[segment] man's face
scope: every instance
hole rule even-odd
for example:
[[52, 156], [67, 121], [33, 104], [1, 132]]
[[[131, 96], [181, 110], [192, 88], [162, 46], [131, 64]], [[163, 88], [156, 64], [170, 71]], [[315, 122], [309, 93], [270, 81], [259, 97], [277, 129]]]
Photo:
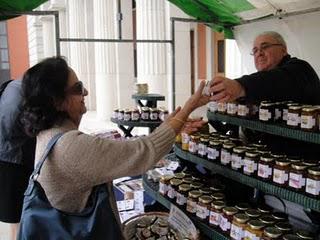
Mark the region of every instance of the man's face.
[[255, 66], [258, 71], [263, 71], [270, 70], [276, 67], [280, 62], [285, 55], [287, 55], [287, 50], [285, 46], [284, 46], [271, 36], [267, 35], [262, 35], [260, 36], [259, 36], [255, 39], [254, 44], [252, 51], [254, 58]]

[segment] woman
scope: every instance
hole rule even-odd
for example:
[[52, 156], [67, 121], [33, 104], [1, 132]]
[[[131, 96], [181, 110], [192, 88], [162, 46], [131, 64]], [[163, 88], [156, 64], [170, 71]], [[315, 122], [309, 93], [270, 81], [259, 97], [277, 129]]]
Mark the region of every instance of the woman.
[[[51, 205], [57, 209], [67, 212], [77, 213], [84, 209], [90, 194], [94, 186], [104, 183], [112, 184], [112, 180], [121, 177], [142, 174], [150, 168], [172, 148], [176, 134], [180, 132], [189, 114], [196, 108], [205, 104], [210, 100], [208, 96], [203, 96], [202, 91], [204, 87], [203, 81], [196, 93], [188, 99], [183, 108], [179, 108], [162, 124], [152, 133], [148, 136], [132, 141], [119, 142], [87, 135], [77, 130], [82, 116], [86, 111], [84, 98], [88, 93], [73, 71], [61, 57], [47, 58], [28, 70], [25, 74], [23, 80], [23, 91], [25, 99], [22, 119], [26, 132], [32, 136], [37, 136], [36, 155], [36, 161], [41, 157], [50, 139], [58, 133], [64, 132], [63, 136], [59, 139], [45, 163], [37, 180], [44, 190]], [[110, 205], [119, 224], [116, 204], [112, 191], [110, 186]]]

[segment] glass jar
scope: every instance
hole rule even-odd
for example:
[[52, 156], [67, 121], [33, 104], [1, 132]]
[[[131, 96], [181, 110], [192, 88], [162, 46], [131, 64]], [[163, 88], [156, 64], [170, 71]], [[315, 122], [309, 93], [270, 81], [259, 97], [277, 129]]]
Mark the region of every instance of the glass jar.
[[199, 190], [204, 184], [200, 182], [192, 182], [190, 185], [193, 190]]
[[247, 209], [245, 212], [245, 214], [249, 216], [251, 220], [252, 219], [256, 219], [260, 217], [261, 215], [260, 211], [256, 209]]
[[239, 212], [239, 213], [243, 213], [250, 208], [250, 205], [247, 203], [237, 203], [235, 206], [235, 208], [237, 208]]
[[262, 216], [258, 219], [266, 225], [266, 226], [270, 226], [274, 224], [276, 222], [274, 218], [270, 215], [266, 215]]
[[288, 222], [279, 222], [275, 224], [275, 227], [281, 231], [283, 235], [284, 234], [287, 234], [291, 232], [292, 232], [292, 225]]
[[262, 101], [259, 108], [259, 120], [265, 122], [273, 122], [274, 116], [274, 103], [273, 103], [266, 101]]
[[299, 163], [295, 163], [291, 164], [291, 166], [289, 174], [289, 186], [294, 189], [298, 191], [304, 192], [305, 190], [306, 180], [307, 170], [306, 172], [307, 166], [302, 162], [297, 162]]
[[231, 162], [231, 157], [232, 151], [235, 146], [235, 144], [231, 142], [227, 142], [222, 145], [221, 153], [221, 157], [220, 160], [222, 165], [229, 166], [230, 166]]
[[221, 214], [220, 225], [219, 224], [220, 228], [225, 234], [230, 234], [231, 224], [233, 220], [233, 216], [238, 213], [238, 210], [234, 207], [224, 207], [222, 211], [223, 211], [222, 216]]
[[122, 110], [119, 110], [118, 115], [118, 120], [123, 120], [124, 116], [124, 109], [120, 109]]
[[189, 151], [189, 147], [190, 135], [188, 133], [184, 132], [181, 133], [181, 134], [182, 150]]
[[246, 228], [246, 224], [250, 219], [246, 214], [240, 213], [238, 213], [234, 215], [233, 220], [231, 226], [230, 235], [231, 239], [238, 240], [242, 240], [244, 237], [245, 230]]
[[125, 109], [124, 112], [123, 120], [126, 121], [130, 121], [131, 119], [132, 111], [128, 109]]
[[218, 104], [217, 109], [218, 113], [225, 114], [227, 111], [227, 103], [223, 102], [218, 102]]
[[150, 109], [147, 107], [142, 107], [141, 110], [141, 120], [147, 121], [151, 118], [149, 117], [150, 115]]
[[225, 194], [220, 192], [216, 192], [216, 193], [211, 194], [211, 196], [213, 199], [213, 201], [221, 201], [225, 199]]
[[190, 135], [190, 141], [189, 139], [188, 149], [190, 153], [196, 154], [198, 151], [198, 145], [200, 141], [200, 136], [198, 135]]
[[307, 131], [316, 131], [318, 127], [317, 125], [317, 121], [318, 109], [313, 107], [306, 107], [301, 109], [301, 129]]
[[140, 119], [140, 113], [138, 109], [136, 108], [132, 110], [131, 116], [131, 120], [134, 121], [139, 121]]
[[280, 239], [278, 240], [282, 239], [280, 238], [282, 234], [282, 232], [278, 229], [274, 227], [266, 227], [264, 230], [263, 236], [262, 239], [265, 240], [277, 240]]
[[207, 137], [200, 137], [200, 141], [198, 145], [198, 155], [203, 158], [206, 158], [207, 156], [207, 147], [209, 142], [209, 138]]
[[119, 109], [115, 109], [112, 114], [112, 118], [117, 119], [118, 119], [118, 117]]
[[169, 114], [168, 110], [164, 109], [160, 109], [159, 116], [159, 118], [161, 121], [165, 121], [167, 118]]
[[218, 111], [218, 102], [214, 101], [210, 101], [208, 104], [208, 107], [209, 111], [214, 113]]
[[221, 183], [217, 182], [216, 182], [211, 185], [213, 186], [210, 186], [210, 190], [211, 189], [213, 193], [219, 193], [224, 191], [225, 189], [225, 185]]
[[151, 108], [150, 111], [150, 120], [153, 121], [158, 121], [159, 119], [159, 110], [156, 108]]
[[282, 102], [283, 106], [282, 113], [282, 122], [286, 124], [287, 124], [288, 114], [288, 109], [290, 106], [299, 105], [298, 103], [294, 103], [291, 101], [285, 101], [287, 102]]
[[272, 180], [272, 176], [274, 164], [274, 156], [273, 158], [270, 154], [266, 154], [261, 156], [260, 155], [260, 159], [258, 165], [258, 177], [264, 180], [270, 181]]
[[203, 187], [198, 190], [203, 194], [201, 195], [208, 195], [212, 194], [212, 190], [210, 188], [206, 187]]
[[283, 103], [281, 102], [275, 102], [274, 107], [274, 122], [280, 122], [282, 121], [282, 117]]
[[247, 151], [245, 154], [243, 170], [243, 173], [250, 176], [255, 176], [257, 175], [258, 165], [260, 155], [258, 152], [254, 151]]
[[220, 155], [220, 152], [222, 145], [221, 141], [217, 140], [210, 140], [209, 143], [207, 150], [207, 157], [208, 159], [213, 161], [219, 159]]
[[273, 170], [273, 182], [278, 185], [284, 187], [288, 186], [289, 176], [290, 163], [288, 160], [284, 159], [279, 159], [275, 161], [275, 164]]
[[244, 103], [246, 102], [239, 102], [238, 104], [238, 108], [237, 115], [242, 118], [250, 118], [251, 109], [251, 105], [249, 104]]
[[244, 239], [247, 240], [259, 240], [263, 235], [263, 228], [266, 226], [261, 221], [257, 220], [250, 220], [247, 224], [247, 226], [244, 233]]
[[312, 233], [308, 231], [302, 230], [298, 230], [296, 233], [296, 235], [300, 237], [301, 239], [308, 240], [313, 240], [315, 239]]
[[275, 219], [276, 222], [283, 222], [288, 220], [288, 214], [287, 214], [283, 212], [274, 212], [270, 215]]
[[235, 147], [233, 148], [233, 152], [231, 156], [231, 168], [237, 171], [241, 172], [242, 167], [244, 164], [244, 159], [246, 148], [244, 147], [238, 146], [240, 147]]
[[228, 102], [227, 105], [227, 114], [231, 115], [232, 116], [236, 116], [237, 114], [238, 109], [237, 104], [236, 102]]
[[282, 240], [300, 240], [302, 239], [298, 236], [294, 234], [286, 234], [282, 236]]
[[191, 188], [190, 184], [181, 184], [180, 186], [179, 184], [178, 190], [176, 194], [176, 203], [180, 206], [185, 206], [187, 201], [188, 193], [191, 189]]
[[178, 172], [174, 174], [174, 178], [179, 179], [183, 179], [185, 177], [185, 173], [183, 172]]
[[211, 207], [211, 203], [213, 200], [210, 196], [206, 195], [203, 195], [199, 197], [197, 205], [196, 216], [201, 220], [205, 222], [207, 222], [209, 218], [210, 209]]
[[293, 105], [295, 106], [290, 106], [288, 109], [287, 125], [292, 128], [294, 128], [296, 129], [300, 127], [301, 121], [301, 112], [302, 106], [298, 105]]
[[320, 190], [320, 168], [319, 166], [317, 167], [313, 167], [309, 169], [308, 168], [308, 172], [306, 180], [306, 193], [313, 197], [319, 198]]
[[160, 177], [159, 184], [159, 193], [163, 195], [166, 195], [167, 193], [170, 182], [170, 181], [173, 177], [173, 175], [164, 175]]
[[219, 226], [220, 224], [221, 216], [222, 214], [222, 210], [225, 206], [225, 202], [223, 201], [215, 201], [211, 202], [211, 205], [209, 219], [209, 225], [215, 227]]
[[189, 190], [187, 201], [186, 211], [190, 213], [196, 213], [197, 207], [197, 203], [200, 196], [202, 195], [200, 191], [195, 190], [191, 190], [190, 192]]
[[296, 163], [301, 162], [301, 157], [297, 156], [295, 156], [289, 155], [291, 156], [287, 156], [287, 160], [290, 161], [291, 165], [292, 164]]
[[170, 185], [168, 187], [167, 195], [169, 199], [174, 200], [176, 197], [176, 195], [179, 185], [182, 184], [182, 180], [180, 179], [174, 178], [170, 180]]
[[191, 177], [185, 177], [182, 179], [184, 185], [185, 184], [189, 184], [190, 185], [193, 181]]
[[261, 214], [265, 215], [270, 214], [273, 210], [274, 209], [267, 205], [261, 205], [257, 207], [258, 211], [262, 213]]

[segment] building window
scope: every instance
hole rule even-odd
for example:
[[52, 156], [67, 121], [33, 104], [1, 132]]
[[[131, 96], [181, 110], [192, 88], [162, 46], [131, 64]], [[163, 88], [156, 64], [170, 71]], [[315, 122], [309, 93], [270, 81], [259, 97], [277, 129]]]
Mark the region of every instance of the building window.
[[7, 22], [4, 21], [0, 22], [0, 84], [10, 78], [10, 71], [9, 56], [8, 47], [7, 30], [6, 23]]

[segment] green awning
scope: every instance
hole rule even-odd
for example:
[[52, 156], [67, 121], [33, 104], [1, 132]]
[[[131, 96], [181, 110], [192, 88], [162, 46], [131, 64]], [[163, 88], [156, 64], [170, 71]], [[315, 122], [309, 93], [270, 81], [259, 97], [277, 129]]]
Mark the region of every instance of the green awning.
[[255, 9], [253, 5], [246, 0], [168, 0], [174, 4], [182, 10], [187, 14], [195, 18], [195, 19], [207, 22], [210, 27], [216, 31], [220, 32], [224, 32], [226, 38], [232, 38], [233, 34], [231, 28], [232, 26], [240, 24], [241, 20], [236, 14], [245, 11]]
[[32, 11], [33, 9], [37, 7], [43, 3], [47, 1], [48, 0], [0, 0], [0, 20], [4, 20], [9, 18], [16, 17], [16, 15], [11, 15], [8, 13], [13, 12]]

